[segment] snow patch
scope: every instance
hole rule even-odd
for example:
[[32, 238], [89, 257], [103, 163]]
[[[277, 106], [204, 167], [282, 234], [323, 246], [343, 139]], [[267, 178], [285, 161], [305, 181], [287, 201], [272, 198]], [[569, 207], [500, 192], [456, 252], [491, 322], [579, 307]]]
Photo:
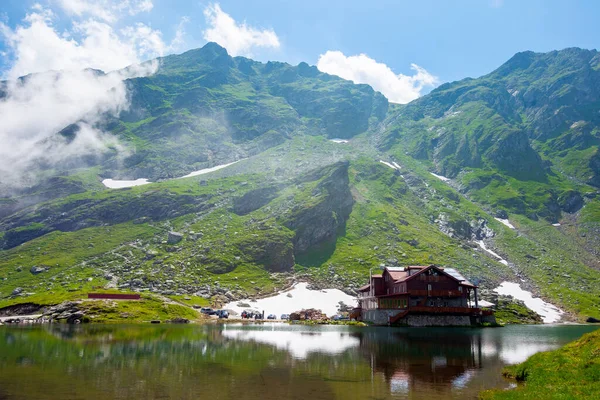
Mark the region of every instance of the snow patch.
[[459, 110], [459, 111], [450, 112], [446, 112], [445, 115], [445, 117], [453, 117], [458, 115], [462, 113], [463, 112]]
[[505, 281], [501, 283], [502, 284], [493, 290], [493, 291], [501, 295], [511, 296], [518, 300], [523, 301], [527, 307], [542, 316], [544, 323], [551, 323], [559, 321], [563, 312], [562, 310], [551, 304], [543, 301], [542, 299], [533, 297], [532, 293], [522, 289], [519, 284]]
[[[249, 307], [241, 307], [236, 304], [241, 303], [245, 303], [250, 304], [251, 308], [261, 312], [264, 310], [266, 315], [274, 314], [278, 317], [282, 314], [287, 314], [304, 309], [314, 308], [319, 309], [328, 316], [336, 315], [338, 303], [341, 301], [350, 306], [356, 306], [356, 298], [345, 293], [337, 289], [315, 290], [311, 290], [307, 288], [308, 283], [298, 283], [290, 290], [279, 293], [273, 296], [256, 300], [245, 299], [228, 303], [222, 308], [235, 311], [240, 314]], [[287, 297], [289, 293], [292, 297]]]
[[436, 174], [432, 172], [430, 172], [430, 174], [439, 179], [445, 182], [451, 181], [450, 180], [450, 179], [446, 177], [439, 175]]
[[500, 256], [498, 254], [487, 248], [483, 240], [479, 240], [474, 242], [477, 244], [485, 251], [496, 258], [497, 258], [497, 261], [507, 266], [508, 266], [508, 262], [505, 260]]
[[561, 226], [561, 224], [559, 223], [555, 223], [553, 224], [552, 225], [552, 226], [557, 227]]
[[[151, 183], [147, 178], [141, 178], [136, 180], [121, 180], [105, 179], [101, 182], [107, 187], [113, 189], [130, 187], [143, 185]], [[179, 177], [174, 179], [179, 179], [186, 178], [209, 173], [225, 168], [245, 159], [241, 159], [230, 163], [224, 164], [209, 168], [207, 168], [192, 172], [184, 176]]]
[[381, 160], [379, 160], [379, 162], [395, 170], [400, 169], [398, 168], [391, 163]]
[[101, 182], [105, 186], [112, 189], [125, 188], [130, 187], [139, 186], [151, 183], [145, 178], [141, 178], [136, 180], [121, 180], [105, 179]]
[[509, 221], [508, 219], [494, 218], [496, 220], [499, 222], [500, 222], [511, 229], [516, 229]]
[[[291, 353], [293, 357], [300, 359], [305, 359], [309, 353], [317, 352], [319, 353], [340, 354], [346, 350], [359, 345], [359, 339], [350, 335], [349, 333], [340, 331], [336, 329], [326, 329], [335, 327], [322, 327], [317, 331], [308, 329], [294, 330], [290, 326], [275, 323], [271, 323], [272, 331], [262, 329], [258, 330], [247, 329], [240, 329], [235, 325], [228, 324], [222, 332], [225, 337], [237, 340], [251, 341], [273, 345], [279, 349], [286, 350]], [[264, 323], [263, 327], [270, 325]]]
[[577, 127], [585, 124], [585, 121], [581, 120], [582, 121], [577, 121], [573, 123], [570, 127], [570, 129], [572, 129], [577, 128]]
[[195, 171], [192, 172], [184, 176], [175, 179], [181, 179], [209, 173], [212, 172], [222, 169], [237, 163], [243, 160], [238, 160], [233, 162], [216, 166], [215, 167], [207, 168]]
[[478, 305], [482, 307], [490, 307], [494, 306], [494, 304], [485, 300], [478, 300]]
[[395, 162], [392, 162], [392, 163], [398, 170], [402, 168]]
[[330, 139], [330, 141], [336, 143], [341, 144], [348, 143], [349, 141], [345, 139], [333, 138], [334, 139]]

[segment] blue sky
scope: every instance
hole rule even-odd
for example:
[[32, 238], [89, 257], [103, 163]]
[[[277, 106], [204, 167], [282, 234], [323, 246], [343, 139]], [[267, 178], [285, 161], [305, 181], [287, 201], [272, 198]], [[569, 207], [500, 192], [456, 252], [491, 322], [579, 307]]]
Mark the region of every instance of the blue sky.
[[[298, 64], [301, 60], [316, 65], [321, 55], [337, 50], [337, 59], [328, 71], [349, 79], [368, 81], [376, 71], [362, 72], [363, 64], [369, 60], [346, 59], [363, 53], [370, 59], [408, 78], [415, 77], [418, 71], [410, 64], [416, 64], [436, 80], [419, 81], [418, 77], [406, 84], [415, 86], [415, 91], [399, 97], [398, 103], [426, 92], [439, 83], [478, 76], [492, 71], [518, 51], [531, 50], [543, 52], [568, 47], [598, 48], [600, 39], [599, 30], [600, 2], [592, 0], [572, 1], [544, 0], [473, 0], [451, 1], [434, 0], [392, 1], [313, 0], [293, 1], [274, 1], [222, 0], [218, 2], [178, 0], [1, 0], [1, 20], [5, 23], [4, 31], [28, 26], [23, 17], [34, 10], [51, 10], [51, 27], [60, 35], [68, 34], [72, 40], [81, 41], [84, 35], [72, 26], [93, 19], [110, 26], [117, 37], [121, 31], [144, 24], [146, 31], [157, 34], [163, 44], [149, 50], [137, 49], [137, 61], [160, 54], [176, 53], [205, 44], [210, 23], [204, 11], [218, 3], [221, 12], [231, 17], [236, 23], [258, 31], [270, 31], [276, 35], [277, 45], [249, 45], [248, 50], [242, 47], [236, 52], [262, 61], [277, 60]], [[60, 68], [64, 64], [47, 60], [48, 56], [42, 57], [29, 70], [24, 60], [19, 68], [15, 67], [19, 43], [10, 44], [5, 35], [0, 37], [0, 51], [4, 52], [0, 68], [5, 76], [12, 69], [16, 72], [34, 72], [44, 68]], [[114, 7], [113, 19], [98, 18], [98, 9], [76, 15], [72, 9], [86, 3], [101, 3], [106, 10]], [[111, 64], [101, 63], [92, 67], [110, 68]], [[373, 84], [390, 86], [390, 80]], [[140, 29], [135, 40], [145, 33]], [[172, 42], [179, 30], [179, 40]], [[27, 51], [37, 51], [29, 45]], [[64, 68], [78, 66], [71, 63]]]

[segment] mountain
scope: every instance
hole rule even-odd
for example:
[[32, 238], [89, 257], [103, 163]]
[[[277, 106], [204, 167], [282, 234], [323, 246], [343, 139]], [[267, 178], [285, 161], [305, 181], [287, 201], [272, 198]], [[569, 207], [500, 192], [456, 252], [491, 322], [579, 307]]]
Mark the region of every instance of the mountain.
[[[483, 298], [493, 301], [497, 296], [491, 290], [504, 281], [516, 282], [568, 312], [571, 320], [597, 314], [600, 303], [600, 262], [600, 174], [600, 57], [596, 51], [569, 49], [542, 54], [521, 52], [487, 76], [442, 85], [429, 94], [406, 105], [391, 104], [368, 85], [359, 85], [321, 72], [307, 64], [261, 63], [242, 57], [230, 57], [223, 48], [211, 42], [202, 48], [159, 59], [159, 70], [151, 76], [127, 80], [132, 105], [117, 118], [107, 118], [101, 127], [116, 136], [128, 151], [123, 154], [114, 149], [78, 168], [65, 165], [34, 186], [0, 200], [0, 306], [26, 302], [46, 304], [79, 296], [97, 286], [152, 292], [178, 299], [189, 295], [222, 301], [269, 293], [303, 279], [318, 287], [338, 287], [350, 292], [362, 285], [371, 270], [390, 265], [440, 264], [454, 267], [482, 288]], [[123, 189], [109, 189], [100, 183], [103, 178], [124, 179], [146, 178], [155, 183]], [[174, 180], [191, 172], [236, 162], [230, 166], [197, 176]], [[57, 135], [78, 135], [75, 126], [68, 126]]]

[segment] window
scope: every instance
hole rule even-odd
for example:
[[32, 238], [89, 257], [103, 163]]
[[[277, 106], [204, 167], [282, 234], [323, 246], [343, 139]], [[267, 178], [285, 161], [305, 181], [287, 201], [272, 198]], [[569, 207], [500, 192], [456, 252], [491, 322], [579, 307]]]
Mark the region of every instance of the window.
[[463, 293], [461, 292], [463, 292], [463, 287], [461, 286], [459, 286], [459, 292]]
[[427, 285], [427, 290], [430, 291], [432, 290], [432, 285], [430, 284]]

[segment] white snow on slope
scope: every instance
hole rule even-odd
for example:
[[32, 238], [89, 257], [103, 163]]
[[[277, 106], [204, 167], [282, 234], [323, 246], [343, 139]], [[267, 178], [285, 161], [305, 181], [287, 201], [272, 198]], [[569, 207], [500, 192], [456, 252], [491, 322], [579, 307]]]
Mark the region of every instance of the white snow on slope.
[[430, 172], [430, 174], [439, 179], [445, 182], [451, 181], [450, 180], [450, 179], [446, 177]]
[[515, 229], [515, 227], [510, 223], [508, 219], [494, 218], [494, 219], [508, 227], [512, 229]]
[[234, 325], [228, 325], [226, 330], [221, 331], [225, 337], [238, 340], [251, 341], [273, 345], [279, 349], [286, 350], [292, 354], [295, 358], [304, 359], [310, 353], [314, 352], [334, 354], [338, 354], [348, 349], [359, 345], [359, 339], [348, 334], [335, 329], [330, 329], [335, 327], [320, 327], [319, 331], [300, 329], [302, 330], [292, 330], [293, 327], [276, 323], [272, 323], [273, 330], [269, 331], [265, 330], [239, 329]]
[[553, 224], [552, 225], [552, 226], [557, 227], [561, 226], [561, 224], [559, 223], [555, 223]]
[[175, 179], [181, 179], [209, 173], [212, 172], [225, 168], [229, 166], [237, 163], [243, 160], [238, 160], [233, 162], [216, 166], [195, 171], [181, 177]]
[[241, 307], [236, 304], [241, 303], [245, 303], [249, 304], [251, 309], [261, 311], [265, 310], [265, 315], [274, 314], [278, 317], [282, 314], [287, 314], [304, 309], [314, 308], [319, 309], [324, 313], [331, 317], [337, 313], [337, 305], [341, 301], [350, 306], [356, 306], [356, 298], [345, 293], [337, 289], [315, 290], [311, 290], [307, 288], [307, 283], [298, 283], [290, 291], [281, 292], [274, 296], [260, 299], [253, 301], [249, 299], [245, 299], [228, 303], [222, 308], [236, 311], [240, 313], [249, 307]]
[[341, 144], [348, 143], [349, 141], [345, 139], [333, 138], [334, 139], [330, 139], [330, 141], [336, 143]]
[[562, 310], [551, 304], [543, 301], [542, 299], [533, 297], [532, 293], [522, 289], [518, 283], [507, 282], [505, 281], [493, 291], [501, 295], [513, 296], [516, 299], [523, 301], [527, 307], [542, 316], [544, 323], [551, 323], [559, 321], [563, 312]]
[[401, 169], [400, 164], [399, 166], [396, 162], [392, 162], [392, 163], [398, 170]]
[[379, 160], [379, 162], [395, 170], [400, 169], [398, 168], [391, 163], [381, 160]]
[[489, 307], [494, 306], [494, 304], [485, 300], [478, 300], [478, 305], [481, 307]]
[[485, 251], [496, 258], [497, 258], [497, 261], [503, 264], [508, 266], [508, 262], [505, 260], [500, 256], [498, 254], [487, 248], [483, 240], [479, 240], [474, 242], [477, 244]]
[[[101, 182], [107, 187], [113, 189], [130, 187], [143, 185], [151, 183], [145, 178], [141, 178], [133, 181], [131, 180], [121, 180], [105, 179]], [[186, 178], [209, 173], [225, 168], [238, 162], [244, 159], [233, 162], [199, 170], [190, 173], [184, 176], [179, 177], [174, 179], [179, 179]]]
[[151, 183], [145, 178], [141, 178], [136, 180], [121, 180], [105, 179], [101, 182], [107, 187], [113, 189], [131, 187], [143, 185]]

